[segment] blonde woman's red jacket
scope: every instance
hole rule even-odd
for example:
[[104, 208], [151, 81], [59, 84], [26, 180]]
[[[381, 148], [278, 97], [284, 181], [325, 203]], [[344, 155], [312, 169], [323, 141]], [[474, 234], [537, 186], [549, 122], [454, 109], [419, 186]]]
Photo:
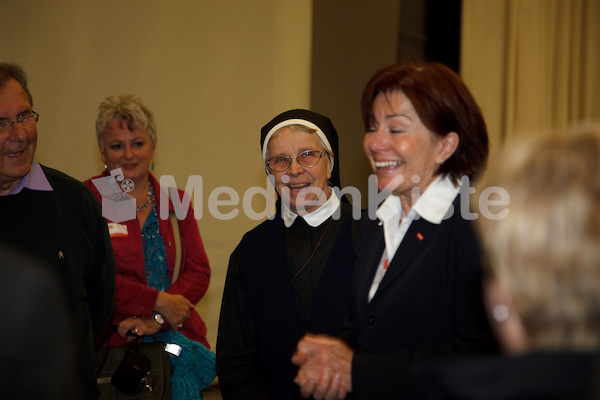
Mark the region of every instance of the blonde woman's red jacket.
[[[116, 325], [124, 319], [133, 316], [151, 318], [159, 291], [147, 286], [141, 231], [137, 218], [117, 223], [107, 219], [115, 258], [116, 276], [116, 290], [114, 312], [109, 324]], [[172, 294], [181, 294], [193, 304], [197, 304], [205, 293], [208, 287], [211, 273], [209, 263], [200, 234], [197, 222], [190, 202], [185, 218], [179, 220], [180, 234], [182, 245], [182, 259], [179, 277], [165, 292]], [[160, 231], [165, 247], [170, 280], [171, 280], [175, 262], [176, 250], [171, 219], [161, 220], [159, 211], [159, 223]], [[185, 322], [180, 330], [186, 337], [199, 342], [210, 348], [206, 338], [206, 325], [194, 308], [191, 312], [191, 318]], [[160, 188], [157, 180], [150, 174], [149, 179], [156, 195], [157, 210], [160, 210], [161, 201]], [[102, 202], [102, 197], [91, 180], [109, 175], [105, 172], [84, 182]], [[110, 337], [110, 346], [126, 345], [125, 341], [116, 333]], [[169, 212], [174, 210], [172, 200], [167, 197], [169, 202]], [[171, 328], [166, 320], [162, 330]], [[179, 198], [183, 198], [183, 191], [178, 188]]]

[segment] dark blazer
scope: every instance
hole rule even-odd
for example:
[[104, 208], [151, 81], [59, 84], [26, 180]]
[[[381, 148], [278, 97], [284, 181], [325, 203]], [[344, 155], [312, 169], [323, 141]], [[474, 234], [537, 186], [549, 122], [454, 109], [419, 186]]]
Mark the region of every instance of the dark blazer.
[[[94, 342], [110, 318], [113, 308], [115, 288], [115, 272], [113, 251], [107, 225], [97, 198], [84, 184], [57, 170], [42, 166], [43, 171], [54, 191], [38, 191], [25, 188], [19, 193], [0, 197], [0, 213], [2, 220], [0, 231], [0, 241], [41, 259], [49, 271], [56, 276], [67, 299], [69, 316], [74, 322], [74, 344], [76, 348], [78, 377], [76, 383], [82, 383], [84, 392], [80, 399], [96, 399], [99, 393], [94, 366]], [[41, 324], [42, 330], [52, 329], [51, 325]]]
[[[286, 228], [284, 223], [278, 211], [274, 219], [265, 221], [244, 235], [240, 243], [231, 256], [223, 295], [216, 350], [216, 365], [223, 399], [300, 399], [299, 388], [293, 381], [298, 368], [291, 363], [291, 358], [301, 337], [297, 304], [287, 259]], [[316, 253], [318, 258], [323, 257], [323, 272], [315, 287], [308, 331], [317, 334], [338, 335], [344, 319], [349, 313], [351, 281], [355, 258], [354, 242], [355, 222], [351, 217], [351, 205], [342, 204], [342, 218], [332, 222], [320, 250], [331, 246], [331, 253]]]
[[366, 214], [362, 221], [352, 289], [353, 301], [350, 318], [346, 320], [342, 335], [357, 351], [353, 359], [352, 378], [354, 399], [371, 398], [386, 394], [395, 387], [395, 379], [409, 363], [419, 360], [434, 360], [495, 351], [497, 347], [485, 314], [482, 299], [480, 245], [470, 222], [462, 218], [460, 212], [460, 196], [456, 197], [452, 207], [441, 224], [433, 224], [422, 218], [413, 221], [397, 251], [373, 299], [368, 302], [368, 294], [385, 247], [383, 229], [378, 219], [370, 220]]
[[3, 399], [38, 400], [81, 400], [82, 396], [74, 382], [76, 378], [75, 349], [73, 345], [75, 338], [73, 322], [69, 315], [65, 295], [56, 276], [51, 272], [51, 268], [40, 259], [5, 246], [0, 239], [0, 280], [3, 286], [0, 296], [0, 305], [2, 309], [3, 327], [0, 331], [0, 381]]
[[[534, 352], [517, 356], [482, 357], [476, 360], [450, 360], [439, 363], [416, 365], [408, 369], [406, 375], [396, 384], [403, 388], [402, 398], [424, 400], [432, 399], [491, 400], [541, 399], [546, 400], [600, 399], [600, 356], [599, 352], [549, 351], [547, 352]], [[398, 396], [388, 397], [395, 400]]]

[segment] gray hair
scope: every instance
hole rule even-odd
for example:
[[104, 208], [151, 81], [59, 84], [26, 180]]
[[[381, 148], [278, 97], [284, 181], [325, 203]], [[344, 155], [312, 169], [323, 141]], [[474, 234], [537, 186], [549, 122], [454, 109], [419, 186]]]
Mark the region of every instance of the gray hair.
[[26, 74], [21, 66], [15, 63], [10, 63], [2, 62], [0, 65], [0, 88], [3, 88], [6, 83], [11, 79], [15, 79], [19, 83], [26, 93], [31, 107], [33, 105], [33, 101], [27, 85], [28, 83], [27, 75]]
[[144, 105], [141, 99], [132, 94], [121, 94], [117, 96], [110, 96], [101, 102], [98, 108], [98, 115], [95, 125], [97, 140], [102, 151], [104, 151], [104, 145], [102, 139], [103, 134], [110, 122], [114, 120], [126, 122], [129, 129], [132, 130], [136, 128], [144, 129], [148, 130], [153, 147], [156, 145], [156, 128], [152, 112], [148, 107]]

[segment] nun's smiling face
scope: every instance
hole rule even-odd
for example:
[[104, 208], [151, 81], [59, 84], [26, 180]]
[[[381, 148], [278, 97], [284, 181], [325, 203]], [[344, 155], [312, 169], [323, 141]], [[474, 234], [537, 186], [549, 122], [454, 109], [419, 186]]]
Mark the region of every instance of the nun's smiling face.
[[268, 142], [267, 155], [267, 160], [279, 156], [288, 156], [292, 158], [290, 167], [286, 170], [281, 172], [269, 169], [269, 173], [273, 175], [275, 188], [282, 200], [288, 203], [290, 210], [299, 215], [309, 213], [317, 209], [326, 202], [330, 195], [328, 188], [328, 180], [331, 176], [331, 168], [324, 153], [313, 167], [302, 166], [296, 158], [300, 154], [307, 151], [325, 151], [321, 141], [315, 133], [310, 133], [284, 128]]

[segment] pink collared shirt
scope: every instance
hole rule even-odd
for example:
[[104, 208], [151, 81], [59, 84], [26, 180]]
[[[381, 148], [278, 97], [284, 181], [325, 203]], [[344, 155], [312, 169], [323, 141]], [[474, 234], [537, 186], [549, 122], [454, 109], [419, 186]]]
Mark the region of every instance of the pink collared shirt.
[[39, 163], [34, 160], [29, 173], [23, 177], [19, 183], [8, 195], [13, 195], [17, 194], [21, 192], [23, 188], [27, 188], [31, 190], [38, 191], [54, 191], [43, 171]]

